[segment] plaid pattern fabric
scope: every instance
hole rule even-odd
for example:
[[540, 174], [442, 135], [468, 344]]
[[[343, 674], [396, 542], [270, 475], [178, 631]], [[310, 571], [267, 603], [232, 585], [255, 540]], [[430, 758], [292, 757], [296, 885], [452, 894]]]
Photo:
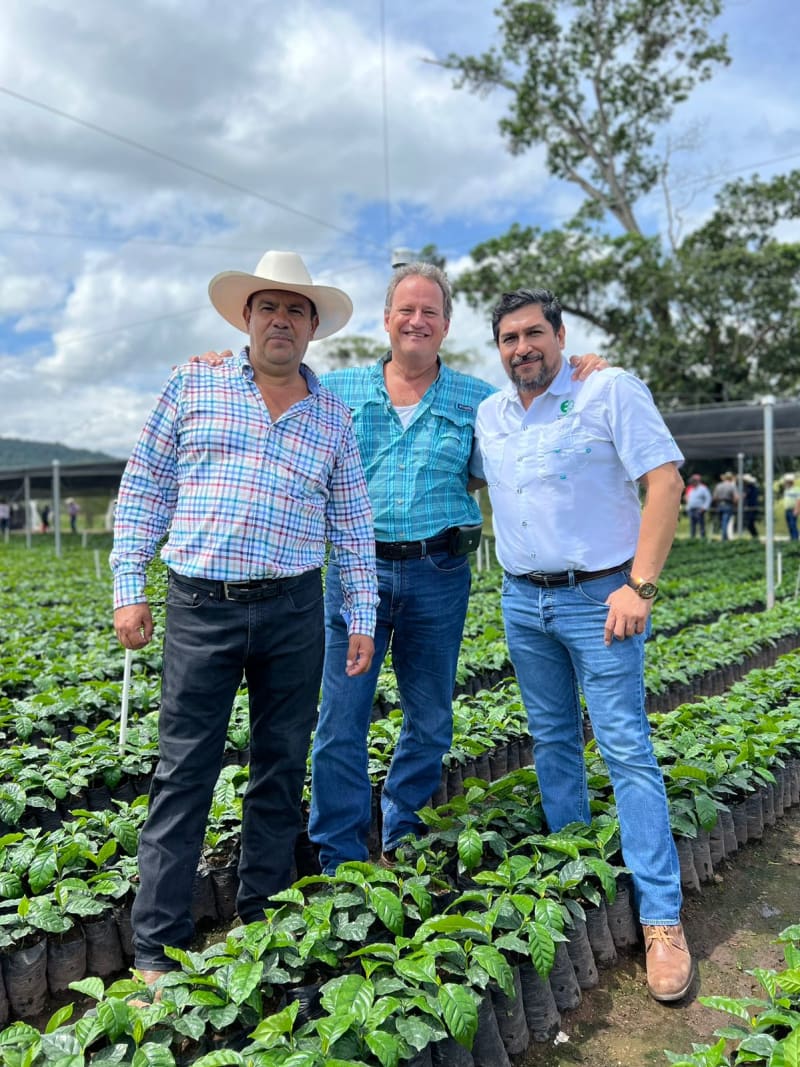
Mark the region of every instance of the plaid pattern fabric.
[[423, 397], [409, 427], [404, 431], [384, 384], [383, 367], [389, 355], [369, 368], [349, 368], [324, 374], [320, 380], [350, 407], [373, 508], [376, 540], [383, 541], [418, 540], [432, 536], [450, 526], [481, 523], [480, 509], [466, 489], [473, 443], [473, 427], [479, 403], [496, 390], [489, 384], [440, 364], [439, 375]]
[[341, 402], [320, 384], [308, 367], [300, 367], [311, 394], [273, 422], [255, 384], [247, 349], [215, 368], [201, 363], [183, 365], [172, 373], [145, 425], [122, 477], [115, 518], [115, 538], [111, 559], [115, 608], [144, 601], [145, 567], [169, 529], [161, 557], [181, 575], [231, 581], [286, 577], [322, 566], [327, 540], [336, 547], [342, 570], [345, 606], [350, 614], [350, 633], [373, 634], [377, 599], [371, 509], [350, 417]]

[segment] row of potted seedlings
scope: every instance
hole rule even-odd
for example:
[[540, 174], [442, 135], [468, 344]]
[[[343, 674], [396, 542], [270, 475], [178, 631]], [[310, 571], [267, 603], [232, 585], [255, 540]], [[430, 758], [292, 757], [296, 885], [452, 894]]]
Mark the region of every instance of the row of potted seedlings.
[[[557, 1009], [568, 1010], [580, 989], [580, 979], [557, 973], [544, 983], [540, 977], [556, 959], [561, 938], [541, 929], [542, 915], [560, 915], [561, 929], [556, 922], [555, 933], [567, 937], [566, 945], [579, 941], [580, 919], [592, 915], [586, 934], [594, 955], [603, 963], [610, 957], [607, 934], [605, 956], [596, 938], [593, 946], [589, 931], [595, 929], [594, 907], [601, 911], [602, 893], [616, 902], [626, 894], [613, 894], [620, 872], [612, 866], [617, 846], [612, 801], [599, 786], [593, 769], [595, 823], [591, 830], [577, 827], [574, 835], [543, 835], [541, 812], [529, 801], [535, 790], [535, 773], [530, 769], [518, 771], [491, 785], [468, 778], [465, 793], [457, 795], [443, 808], [424, 813], [432, 833], [421, 841], [408, 844], [406, 851], [410, 865], [393, 874], [354, 864], [354, 872], [344, 872], [338, 880], [319, 878], [301, 880], [284, 900], [282, 916], [292, 915], [291, 923], [298, 920], [298, 909], [304, 922], [322, 917], [324, 932], [310, 932], [301, 923], [289, 940], [296, 948], [298, 936], [304, 952], [322, 972], [315, 977], [325, 977], [325, 968], [342, 968], [342, 957], [332, 950], [331, 937], [336, 941], [352, 937], [361, 943], [375, 920], [368, 920], [370, 909], [363, 903], [367, 895], [382, 924], [395, 935], [395, 941], [380, 942], [380, 959], [399, 966], [409, 945], [396, 943], [408, 933], [401, 924], [397, 932], [398, 906], [409, 893], [417, 908], [428, 898], [420, 892], [420, 877], [437, 905], [437, 911], [408, 913], [410, 920], [424, 928], [426, 938], [434, 934], [434, 958], [440, 962], [439, 952], [453, 965], [447, 953], [452, 950], [465, 965], [474, 958], [459, 945], [458, 938], [468, 932], [470, 944], [498, 950], [512, 969], [513, 986], [499, 981], [500, 967], [493, 953], [478, 953], [477, 959], [493, 960], [497, 975], [478, 965], [472, 976], [488, 974], [483, 986], [477, 981], [472, 989], [476, 1020], [480, 1003], [485, 1017], [490, 1001], [495, 1020], [512, 1015], [513, 992], [531, 984], [548, 985]], [[794, 759], [790, 747], [798, 726], [796, 696], [786, 702], [787, 695], [800, 692], [800, 656], [784, 659], [778, 670], [757, 672], [752, 692], [741, 682], [738, 695], [743, 705], [739, 733], [732, 736], [725, 752], [713, 752], [716, 781], [709, 786], [708, 768], [691, 759], [680, 763], [685, 742], [687, 709], [678, 709], [663, 725], [679, 739], [680, 748], [675, 754], [673, 780], [692, 779], [691, 766], [707, 773], [705, 785], [724, 797], [739, 790], [746, 775], [751, 775], [751, 786], [760, 780], [771, 785], [772, 772], [758, 765], [749, 766], [744, 751], [758, 758], [769, 752], [774, 768], [782, 770], [781, 763], [789, 767], [789, 776], [780, 775], [782, 806], [796, 802], [792, 784], [798, 784]], [[318, 1027], [311, 1018], [298, 1027], [295, 1016], [290, 1029], [283, 1033], [274, 1055], [279, 1056], [315, 1035], [314, 1042], [319, 1038]], [[784, 703], [782, 716], [772, 730], [768, 749], [751, 747], [760, 740], [759, 724], [771, 695]], [[398, 1034], [395, 1020], [387, 1043], [400, 1055], [423, 1054], [427, 1048], [447, 1039], [431, 1023], [426, 1044], [414, 1053], [414, 1045]], [[709, 738], [717, 737], [726, 719], [724, 705], [719, 701], [717, 721], [710, 720], [715, 708], [713, 699], [697, 722], [709, 725]], [[636, 931], [628, 905], [628, 920], [611, 925], [618, 938], [627, 936], [635, 943]], [[552, 1013], [540, 1008], [538, 1030], [534, 1025], [534, 1036], [546, 1035], [550, 1029], [540, 1021], [549, 1018], [553, 1027], [557, 1020]], [[695, 802], [694, 829], [711, 820], [705, 806]], [[117, 984], [101, 996], [113, 999], [130, 991], [129, 986]], [[478, 995], [494, 982], [507, 988], [479, 1001]], [[353, 890], [350, 885], [363, 877], [370, 886], [377, 877], [378, 888]], [[348, 1027], [327, 1048], [326, 1056], [337, 1042], [347, 1037], [347, 1048], [355, 1038]], [[470, 1036], [470, 1028], [462, 1032], [455, 1026], [445, 1030], [450, 1039]], [[584, 983], [596, 980], [591, 962], [581, 970]], [[227, 1000], [227, 1014], [208, 1016], [213, 1037], [214, 1024], [232, 1012]], [[387, 1050], [385, 1060], [372, 1048], [378, 1062], [394, 1062]], [[11, 1028], [9, 1041], [20, 1039], [22, 1031]], [[700, 735], [695, 742], [704, 752], [709, 746]], [[372, 955], [365, 949], [364, 959], [377, 968]], [[446, 949], [437, 942], [452, 943], [455, 938], [457, 948]], [[419, 948], [419, 933], [415, 931], [410, 943]], [[747, 737], [748, 705], [753, 736]], [[532, 959], [536, 978], [525, 967]], [[341, 877], [348, 888], [339, 897]], [[427, 990], [428, 1011], [434, 1011], [429, 1001], [433, 990]], [[530, 890], [534, 904], [523, 899]], [[251, 1062], [284, 1062], [278, 1058]], [[522, 1031], [518, 1018], [512, 1029]], [[720, 799], [716, 801], [718, 811], [725, 807]], [[579, 899], [569, 894], [578, 887]], [[340, 914], [335, 908], [345, 907], [346, 915]], [[517, 1042], [506, 1035], [514, 1050]], [[371, 976], [363, 974], [356, 976], [365, 981]], [[554, 947], [551, 960], [549, 935]], [[282, 1015], [284, 1026], [290, 1016]], [[438, 963], [432, 974], [439, 975]], [[586, 889], [595, 881], [598, 887]], [[685, 820], [685, 810], [678, 813]], [[200, 1049], [193, 1046], [193, 1056]], [[524, 927], [525, 937], [518, 932]]]

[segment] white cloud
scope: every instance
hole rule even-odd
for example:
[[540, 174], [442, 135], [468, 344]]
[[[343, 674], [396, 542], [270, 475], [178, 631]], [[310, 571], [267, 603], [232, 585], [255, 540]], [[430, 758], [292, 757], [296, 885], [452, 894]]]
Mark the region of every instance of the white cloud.
[[[424, 5], [387, 5], [384, 71], [378, 8], [366, 0], [244, 0], [237, 7], [199, 0], [190, 9], [174, 0], [87, 0], [59, 7], [46, 0], [5, 0], [0, 10], [0, 67], [5, 88], [42, 103], [45, 109], [0, 92], [0, 118], [4, 131], [3, 187], [0, 191], [0, 387], [3, 393], [3, 432], [126, 453], [171, 365], [194, 353], [243, 341], [207, 304], [206, 285], [222, 269], [251, 269], [268, 247], [301, 250], [315, 276], [350, 291], [356, 310], [348, 331], [384, 339], [381, 314], [391, 246], [425, 243], [424, 233], [439, 233], [455, 267], [484, 234], [503, 232], [514, 219], [564, 221], [580, 201], [575, 189], [548, 181], [540, 151], [511, 158], [496, 129], [506, 101], [452, 90], [452, 74], [427, 61], [454, 51], [480, 53], [492, 43], [496, 25], [492, 4], [465, 6], [457, 0], [432, 0]], [[766, 67], [746, 32], [736, 46], [736, 64], [692, 98], [679, 122], [706, 121], [706, 132], [692, 165], [733, 166], [800, 148], [792, 84], [797, 68], [786, 61], [798, 15], [781, 0], [731, 10], [744, 26], [782, 26]], [[450, 335], [453, 346], [482, 352], [481, 370], [493, 381], [502, 381], [484, 315], [458, 303]], [[597, 346], [574, 322], [568, 334], [576, 352]], [[153, 149], [151, 154], [90, 127], [101, 127]], [[387, 228], [384, 128], [388, 132], [389, 232]], [[688, 208], [693, 218], [707, 209], [708, 193]], [[51, 109], [78, 116], [85, 125], [73, 123]]]

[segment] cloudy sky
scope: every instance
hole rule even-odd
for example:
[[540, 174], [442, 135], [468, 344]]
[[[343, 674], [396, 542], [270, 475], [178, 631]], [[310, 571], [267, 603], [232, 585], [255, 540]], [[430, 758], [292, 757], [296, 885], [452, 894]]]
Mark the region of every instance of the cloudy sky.
[[[239, 346], [243, 339], [208, 305], [207, 281], [221, 269], [252, 270], [266, 248], [300, 250], [316, 279], [346, 288], [356, 307], [348, 332], [382, 337], [381, 305], [393, 248], [437, 244], [456, 274], [477, 241], [504, 232], [512, 222], [559, 225], [578, 204], [574, 191], [548, 178], [539, 150], [512, 159], [496, 131], [505, 100], [453, 91], [451, 74], [425, 61], [454, 52], [479, 52], [495, 39], [494, 0], [431, 0], [403, 4], [382, 0], [242, 0], [236, 5], [210, 0], [123, 0], [2, 0], [0, 7], [0, 434], [69, 444], [126, 456], [171, 365], [210, 347]], [[800, 7], [795, 0], [730, 0], [718, 28], [728, 34], [733, 64], [697, 91], [668, 131], [674, 140], [693, 129], [696, 147], [677, 163], [688, 220], [703, 214], [722, 181], [736, 174], [769, 176], [800, 165]], [[479, 352], [481, 374], [499, 381], [483, 317], [458, 305], [449, 337], [454, 346]], [[576, 324], [568, 346], [580, 352], [592, 343]], [[661, 207], [655, 200], [643, 210], [643, 223], [656, 228]], [[325, 357], [312, 345], [308, 362], [322, 364]]]

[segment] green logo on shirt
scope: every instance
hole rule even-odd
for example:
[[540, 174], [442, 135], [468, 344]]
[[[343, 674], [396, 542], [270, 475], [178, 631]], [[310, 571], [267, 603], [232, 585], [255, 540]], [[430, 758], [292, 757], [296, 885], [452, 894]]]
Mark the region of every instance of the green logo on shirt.
[[562, 415], [566, 415], [571, 411], [574, 406], [574, 402], [571, 398], [562, 402], [560, 406], [560, 410]]

